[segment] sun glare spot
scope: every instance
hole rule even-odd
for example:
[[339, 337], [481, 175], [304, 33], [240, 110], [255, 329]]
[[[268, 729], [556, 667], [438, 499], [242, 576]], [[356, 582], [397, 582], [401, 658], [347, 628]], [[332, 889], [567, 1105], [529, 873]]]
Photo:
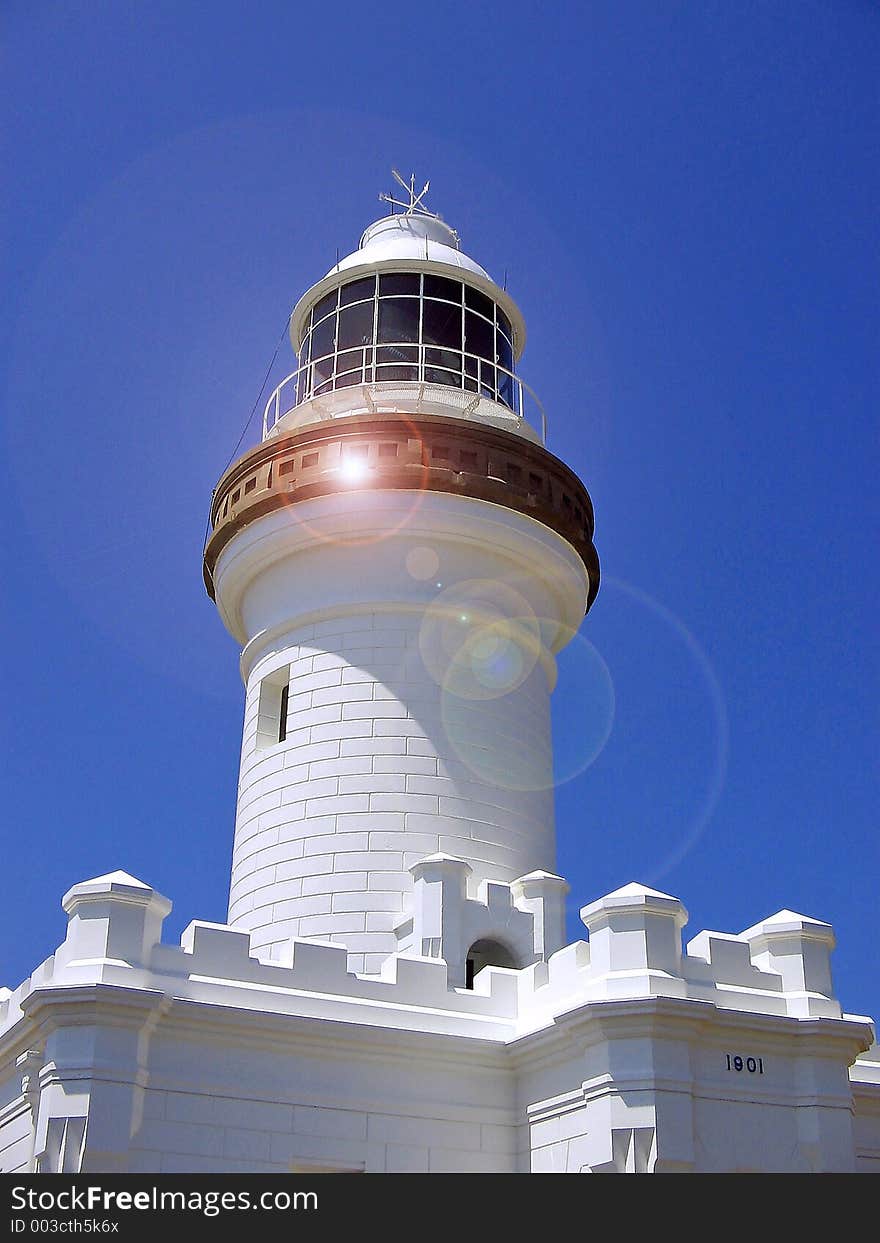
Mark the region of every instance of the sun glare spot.
[[343, 480], [353, 483], [362, 481], [367, 476], [368, 468], [364, 463], [356, 460], [350, 460], [343, 463], [340, 469], [340, 474]]

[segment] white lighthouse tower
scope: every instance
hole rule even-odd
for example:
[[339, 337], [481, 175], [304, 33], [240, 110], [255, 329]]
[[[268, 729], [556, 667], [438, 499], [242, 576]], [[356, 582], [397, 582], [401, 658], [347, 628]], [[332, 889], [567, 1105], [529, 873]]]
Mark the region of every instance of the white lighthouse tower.
[[[540, 405], [515, 372], [526, 334], [517, 304], [460, 247], [457, 233], [423, 206], [410, 183], [408, 201], [366, 230], [359, 247], [302, 296], [290, 318], [290, 336], [301, 366], [276, 389], [267, 405], [262, 442], [226, 472], [214, 494], [205, 579], [230, 632], [240, 643], [247, 690], [229, 916], [261, 952], [280, 953], [292, 936], [319, 937], [346, 945], [351, 970], [375, 972], [390, 953], [412, 943], [411, 866], [426, 856], [443, 855], [467, 865], [470, 885], [543, 874], [543, 887], [557, 891], [549, 698], [555, 681], [555, 655], [575, 633], [599, 586], [590, 498], [579, 479], [544, 447], [545, 421]], [[523, 967], [521, 953], [488, 928], [477, 961]], [[456, 980], [468, 970], [466, 958], [448, 964]]]
[[591, 501], [581, 481], [546, 449], [542, 408], [516, 372], [526, 333], [517, 305], [460, 247], [456, 233], [426, 209], [411, 180], [405, 196], [293, 308], [289, 333], [300, 364], [269, 398], [261, 442], [228, 468], [214, 494], [204, 565], [206, 586], [241, 650], [246, 695], [228, 924], [192, 920], [176, 945], [161, 939], [171, 900], [121, 869], [72, 885], [61, 901], [69, 920], [63, 944], [16, 989], [0, 988], [0, 1173], [622, 1172], [880, 1171], [880, 1060], [871, 1019], [842, 1012], [831, 981], [832, 927], [786, 908], [736, 934], [704, 931], [682, 942], [688, 914], [680, 899], [632, 882], [581, 907], [582, 936], [565, 944], [565, 881], [556, 873], [550, 709], [556, 655], [578, 628], [599, 587]]

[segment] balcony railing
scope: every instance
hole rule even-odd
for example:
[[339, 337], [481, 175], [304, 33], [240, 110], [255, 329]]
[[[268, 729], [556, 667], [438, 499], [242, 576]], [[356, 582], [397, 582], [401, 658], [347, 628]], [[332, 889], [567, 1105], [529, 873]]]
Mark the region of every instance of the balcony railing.
[[[438, 362], [434, 356], [441, 352], [440, 347], [409, 342], [382, 342], [379, 346], [370, 345], [344, 351], [346, 365], [355, 360], [355, 365], [338, 370], [343, 352], [335, 352], [305, 364], [283, 379], [270, 396], [263, 415], [263, 437], [299, 406], [325, 395], [359, 387], [374, 395], [403, 384], [421, 386], [422, 397], [428, 390], [440, 399], [443, 390], [458, 390], [466, 400], [454, 403], [459, 408], [459, 417], [479, 418], [486, 411], [485, 402], [495, 406], [493, 421], [509, 419], [532, 427], [542, 444], [546, 444], [547, 420], [543, 406], [532, 389], [513, 372], [474, 354], [442, 348], [443, 362]], [[400, 351], [400, 358], [387, 360], [388, 352]], [[446, 365], [449, 361], [460, 362], [457, 368]], [[367, 400], [364, 408], [371, 408], [373, 400]]]

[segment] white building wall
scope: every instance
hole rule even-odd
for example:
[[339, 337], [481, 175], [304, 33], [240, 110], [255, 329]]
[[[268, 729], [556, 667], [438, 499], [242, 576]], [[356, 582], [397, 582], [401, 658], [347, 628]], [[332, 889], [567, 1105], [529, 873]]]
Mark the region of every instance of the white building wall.
[[315, 1169], [361, 1172], [513, 1172], [516, 1168], [512, 1074], [489, 1067], [479, 1054], [469, 1067], [465, 1055], [434, 1061], [428, 1049], [370, 1049], [361, 1057], [351, 1045], [345, 1051], [314, 1048], [307, 1052], [259, 1049], [252, 1046], [177, 1038], [170, 1033], [154, 1042], [150, 1070], [151, 1083], [164, 1085], [148, 1091], [143, 1120], [131, 1140], [131, 1170], [173, 1172], [212, 1171], [279, 1173]]
[[33, 1148], [33, 1119], [29, 1104], [22, 1092], [22, 1073], [12, 1064], [7, 1070], [0, 1086], [0, 1172], [11, 1173], [27, 1171]]
[[853, 1131], [857, 1168], [861, 1172], [880, 1173], [880, 1048], [875, 1040], [871, 1049], [861, 1056], [850, 1069], [850, 1077], [854, 1107]]

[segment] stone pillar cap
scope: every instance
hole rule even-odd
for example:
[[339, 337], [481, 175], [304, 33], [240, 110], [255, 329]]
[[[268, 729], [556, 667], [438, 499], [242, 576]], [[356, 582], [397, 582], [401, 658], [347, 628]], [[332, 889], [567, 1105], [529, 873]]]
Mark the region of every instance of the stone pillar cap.
[[580, 912], [580, 918], [589, 929], [591, 922], [597, 922], [603, 914], [631, 912], [658, 915], [675, 918], [678, 927], [682, 927], [688, 922], [688, 913], [679, 899], [639, 884], [632, 882], [582, 908]]
[[172, 902], [140, 880], [121, 870], [117, 870], [102, 876], [83, 881], [70, 888], [62, 898], [62, 906], [67, 915], [72, 915], [78, 906], [93, 901], [109, 899], [145, 908], [150, 907], [166, 916], [172, 908]]
[[465, 871], [470, 874], [473, 869], [465, 860], [438, 851], [419, 860], [408, 869], [417, 880], [420, 869], [427, 866], [445, 868], [450, 871]]
[[754, 950], [763, 944], [770, 945], [774, 940], [789, 938], [793, 936], [826, 944], [833, 948], [836, 942], [833, 927], [829, 924], [784, 908], [774, 915], [744, 931], [740, 936], [749, 942]]
[[548, 888], [557, 888], [566, 893], [570, 891], [570, 886], [564, 877], [541, 870], [536, 870], [517, 878], [510, 883], [511, 890], [522, 890], [525, 886], [534, 884], [544, 886]]

